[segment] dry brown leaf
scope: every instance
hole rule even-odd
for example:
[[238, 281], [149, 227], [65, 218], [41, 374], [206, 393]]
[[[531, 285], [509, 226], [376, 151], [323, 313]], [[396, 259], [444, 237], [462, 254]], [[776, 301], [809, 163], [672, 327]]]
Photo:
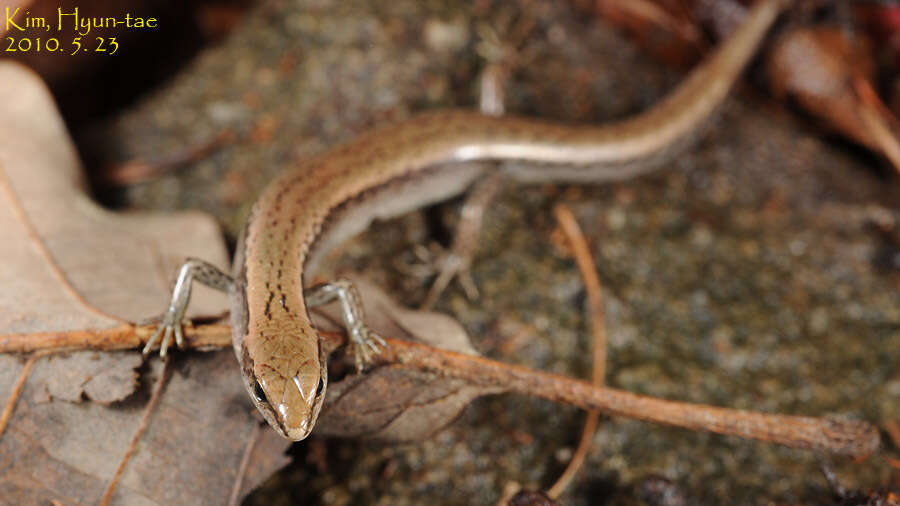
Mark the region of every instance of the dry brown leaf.
[[370, 371], [363, 375], [353, 375], [329, 386], [328, 396], [316, 429], [318, 434], [346, 437], [364, 437], [394, 442], [411, 442], [431, 437], [452, 422], [472, 400], [491, 391], [473, 386], [462, 380], [416, 371], [400, 366], [385, 366]]
[[[242, 441], [250, 432], [255, 422], [244, 399], [236, 395], [241, 385], [225, 352], [218, 354], [186, 357], [180, 372], [174, 375], [138, 449], [113, 497], [113, 504], [173, 504], [222, 503], [227, 498], [243, 449]], [[0, 496], [14, 504], [44, 504], [54, 499], [66, 504], [80, 503], [97, 504], [129, 443], [143, 411], [149, 385], [135, 399], [109, 407], [94, 403], [34, 402], [32, 393], [57, 372], [52, 362], [40, 361], [35, 367], [9, 426], [0, 443], [0, 468]], [[17, 371], [4, 360], [0, 373], [0, 384], [6, 386]], [[158, 375], [161, 363], [155, 360], [144, 378], [148, 384]], [[198, 393], [215, 396], [213, 403], [194, 396]], [[218, 382], [220, 389], [204, 388], [206, 382]], [[221, 439], [229, 435], [235, 440]]]
[[810, 113], [824, 120], [829, 127], [870, 148], [878, 150], [879, 146], [860, 116], [859, 111], [861, 104], [853, 88], [853, 80], [858, 77], [869, 78], [873, 75], [874, 68], [869, 42], [858, 34], [854, 37], [839, 29], [830, 27], [796, 28], [779, 37], [767, 59], [768, 74], [773, 91], [781, 97], [790, 96]]
[[258, 428], [258, 438], [253, 445], [247, 462], [246, 471], [241, 482], [238, 497], [243, 498], [258, 487], [272, 475], [274, 471], [283, 467], [289, 463], [291, 459], [285, 452], [286, 440], [267, 425], [264, 421], [260, 420]]
[[[326, 401], [316, 429], [317, 434], [347, 437], [365, 437], [394, 442], [408, 442], [428, 438], [451, 423], [472, 400], [482, 395], [501, 392], [500, 389], [474, 385], [466, 381], [411, 369], [400, 365], [388, 365], [367, 371], [365, 375], [351, 375], [329, 384]], [[365, 304], [367, 320], [371, 328], [382, 335], [402, 338], [466, 354], [477, 355], [465, 331], [456, 320], [438, 313], [411, 310], [399, 305], [373, 284], [358, 276], [349, 276], [357, 287]], [[317, 325], [324, 329], [340, 320], [334, 303], [318, 312], [317, 316], [327, 316], [327, 321], [317, 317]]]
[[[0, 64], [0, 94], [14, 99], [4, 100], [0, 130], [0, 229], [5, 233], [0, 245], [0, 282], [4, 288], [0, 295], [0, 329], [4, 334], [115, 326], [117, 319], [136, 321], [163, 311], [170, 292], [170, 280], [185, 256], [198, 256], [221, 266], [229, 265], [219, 229], [210, 217], [200, 213], [113, 213], [96, 206], [85, 193], [85, 183], [74, 146], [44, 85], [30, 71], [8, 62]], [[191, 316], [220, 314], [226, 306], [224, 295], [202, 288], [192, 300]]]
[[[171, 276], [186, 256], [198, 256], [222, 266], [227, 263], [220, 233], [211, 219], [196, 212], [162, 215], [145, 213], [115, 214], [97, 207], [85, 193], [79, 161], [47, 90], [31, 72], [9, 62], [0, 64], [0, 94], [17, 98], [4, 102], [0, 130], [0, 229], [8, 239], [0, 244], [0, 309], [0, 335], [111, 328], [158, 313], [168, 301]], [[41, 358], [34, 366], [0, 443], [0, 497], [15, 503], [96, 503], [103, 495], [139, 425], [154, 379], [161, 374], [161, 362], [152, 359], [138, 383], [134, 372], [141, 362], [138, 353], [104, 353], [88, 351]], [[228, 499], [256, 422], [230, 349], [215, 353], [180, 355], [159, 403], [112, 496], [112, 504], [221, 504]], [[471, 399], [488, 391], [434, 375], [386, 366], [366, 376], [353, 375], [331, 385], [330, 413], [323, 416], [319, 428], [334, 426], [328, 433], [365, 434], [393, 440], [410, 440], [427, 436], [452, 421]], [[475, 354], [462, 328], [448, 317], [405, 310], [360, 281], [372, 325], [385, 335], [404, 336], [466, 353]], [[253, 447], [241, 486], [242, 496], [287, 461], [283, 451], [289, 443], [265, 429]], [[191, 303], [192, 316], [220, 315], [226, 303], [221, 295], [198, 286]], [[0, 398], [7, 399], [25, 364], [20, 356], [0, 355]], [[340, 416], [351, 410], [355, 417]], [[138, 395], [130, 395], [139, 383]]]
[[773, 91], [783, 97], [789, 95], [810, 113], [824, 120], [828, 127], [869, 148], [882, 153], [900, 172], [900, 141], [894, 131], [897, 121], [875, 92], [872, 82], [874, 67], [871, 43], [867, 37], [831, 27], [798, 28], [784, 34], [774, 48], [768, 60], [769, 74]]
[[[2, 334], [109, 328], [157, 314], [167, 305], [171, 276], [186, 256], [197, 256], [223, 266], [228, 264], [220, 232], [212, 219], [199, 213], [112, 213], [96, 206], [85, 193], [79, 160], [49, 93], [34, 73], [5, 61], [0, 66], [0, 118], [0, 229], [5, 238], [0, 244], [0, 330]], [[0, 443], [0, 502], [15, 504], [97, 504], [138, 427], [153, 379], [162, 368], [159, 360], [151, 360], [135, 394], [135, 369], [142, 361], [137, 353], [80, 352], [42, 358], [35, 364]], [[232, 352], [180, 356], [160, 404], [112, 496], [114, 504], [223, 504], [228, 500], [247, 441], [257, 423], [240, 381]], [[286, 440], [265, 436], [256, 444], [242, 489], [245, 493], [285, 463]], [[0, 355], [0, 399], [6, 402], [25, 362], [20, 356]], [[221, 314], [226, 303], [222, 295], [201, 287], [194, 295], [190, 312], [196, 316]], [[112, 405], [58, 401], [89, 399]]]
[[646, 0], [594, 0], [592, 9], [607, 22], [626, 30], [642, 48], [660, 60], [678, 65], [684, 66], [696, 60], [702, 41], [701, 33], [693, 21], [686, 16], [686, 10], [683, 5]]
[[72, 402], [80, 402], [86, 399], [103, 404], [121, 401], [133, 393], [138, 383], [138, 369], [142, 363], [141, 357], [133, 353], [104, 353], [89, 351], [81, 351], [65, 355], [49, 356], [44, 359], [54, 372], [44, 384], [44, 391], [35, 393], [35, 401], [43, 401], [62, 400]]

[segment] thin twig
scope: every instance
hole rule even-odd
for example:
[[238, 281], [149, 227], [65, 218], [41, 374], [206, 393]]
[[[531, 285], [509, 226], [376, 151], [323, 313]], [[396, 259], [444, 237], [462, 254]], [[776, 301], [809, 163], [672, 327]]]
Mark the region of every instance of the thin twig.
[[[89, 349], [110, 351], [140, 348], [156, 330], [157, 325], [135, 326], [131, 324], [124, 324], [115, 327], [97, 330], [76, 330], [60, 332], [49, 332], [0, 335], [0, 353], [26, 353], [48, 349], [56, 350], [69, 349]], [[205, 324], [207, 325], [185, 326], [186, 348], [219, 348], [231, 346], [231, 327], [225, 324]]]
[[[878, 430], [871, 424], [863, 421], [837, 420], [808, 417], [769, 414], [659, 399], [605, 387], [595, 387], [588, 383], [558, 375], [397, 339], [387, 338], [387, 346], [375, 359], [376, 364], [402, 364], [408, 367], [465, 380], [470, 383], [569, 404], [590, 410], [685, 428], [772, 442], [791, 447], [863, 458], [875, 451], [880, 445]], [[204, 347], [216, 346], [223, 347], [230, 346], [228, 327], [223, 325], [205, 325], [186, 329], [187, 347], [196, 347], [198, 335], [207, 338]], [[334, 350], [346, 343], [346, 337], [340, 333], [319, 332], [326, 350]], [[53, 340], [54, 346], [37, 346], [32, 348], [72, 348], [74, 344], [58, 338]], [[131, 335], [121, 335], [126, 340], [146, 340], [146, 335], [136, 336], [134, 327], [130, 327]], [[124, 349], [124, 345], [106, 340], [105, 346], [94, 349]], [[150, 332], [148, 327], [140, 327], [141, 332]], [[1, 343], [10, 336], [0, 336]]]
[[234, 143], [237, 138], [236, 134], [230, 129], [225, 129], [204, 141], [199, 142], [180, 151], [155, 160], [134, 159], [107, 168], [99, 174], [100, 183], [112, 186], [122, 186], [145, 182], [160, 177], [181, 167], [200, 161], [228, 144]]
[[[691, 429], [771, 442], [789, 447], [861, 458], [871, 455], [881, 445], [878, 431], [870, 422], [771, 414], [654, 398], [608, 387], [595, 387], [589, 383], [554, 374], [474, 356], [434, 348], [426, 345], [395, 339], [386, 339], [388, 346], [374, 359], [379, 364], [401, 364], [421, 370], [465, 380], [472, 383], [577, 406], [587, 410], [596, 410], [609, 414]], [[335, 334], [323, 334], [325, 339], [344, 338]]]
[[54, 353], [54, 350], [46, 350], [33, 355], [26, 361], [22, 370], [13, 388], [9, 398], [0, 415], [0, 439], [2, 437], [14, 411], [25, 385], [27, 379], [33, 366], [38, 359], [50, 354]]
[[254, 418], [252, 419], [253, 429], [246, 443], [245, 449], [235, 478], [228, 504], [230, 506], [238, 506], [241, 498], [240, 494], [249, 465], [251, 456], [256, 445], [259, 440], [262, 433], [262, 426], [259, 421]]
[[162, 372], [155, 386], [150, 399], [145, 409], [141, 420], [123, 457], [100, 502], [100, 506], [107, 506], [122, 475], [126, 466], [136, 451], [138, 443], [149, 425], [150, 418], [155, 411], [168, 378], [171, 367], [171, 358], [164, 361]]
[[[561, 204], [554, 207], [554, 213], [560, 227], [567, 238], [573, 255], [585, 284], [591, 320], [593, 339], [593, 365], [592, 382], [594, 386], [603, 387], [605, 380], [606, 351], [607, 343], [603, 291], [589, 247], [573, 213], [567, 206]], [[572, 458], [564, 471], [546, 493], [552, 499], [557, 499], [574, 478], [588, 454], [598, 421], [599, 412], [595, 410], [588, 411], [580, 439]]]

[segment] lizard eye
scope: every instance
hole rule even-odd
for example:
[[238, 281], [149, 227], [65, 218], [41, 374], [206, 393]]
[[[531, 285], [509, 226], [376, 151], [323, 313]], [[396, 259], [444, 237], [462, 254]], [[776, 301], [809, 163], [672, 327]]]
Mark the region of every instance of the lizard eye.
[[324, 390], [325, 383], [323, 378], [320, 378], [317, 387], [316, 393], [316, 397], [321, 396]]
[[258, 402], [265, 402], [266, 398], [265, 393], [260, 383], [257, 381], [254, 383], [253, 394], [255, 398]]

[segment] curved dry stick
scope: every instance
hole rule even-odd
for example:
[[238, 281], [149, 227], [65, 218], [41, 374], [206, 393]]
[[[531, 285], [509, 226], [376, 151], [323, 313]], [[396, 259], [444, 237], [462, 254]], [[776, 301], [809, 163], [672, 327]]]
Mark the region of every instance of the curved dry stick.
[[[554, 214], [560, 227], [568, 240], [572, 253], [585, 284], [591, 321], [593, 340], [593, 365], [592, 382], [594, 386], [602, 387], [605, 381], [606, 355], [607, 343], [603, 292], [592, 255], [577, 220], [569, 208], [561, 203], [554, 207]], [[559, 497], [575, 476], [582, 465], [590, 449], [591, 443], [598, 424], [599, 412], [591, 409], [587, 414], [580, 439], [572, 458], [566, 468], [556, 481], [546, 492], [547, 496], [555, 500]]]

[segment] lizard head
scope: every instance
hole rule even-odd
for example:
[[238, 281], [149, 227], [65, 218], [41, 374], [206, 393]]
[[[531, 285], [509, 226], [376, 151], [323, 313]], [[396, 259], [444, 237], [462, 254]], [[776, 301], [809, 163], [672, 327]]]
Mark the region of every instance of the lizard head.
[[308, 357], [295, 366], [289, 365], [287, 360], [284, 364], [272, 364], [272, 354], [267, 361], [254, 361], [250, 350], [245, 346], [242, 351], [242, 374], [247, 391], [252, 402], [265, 419], [279, 434], [288, 439], [298, 441], [305, 439], [310, 433], [315, 425], [324, 400], [327, 384], [327, 359], [320, 350], [312, 350]]

